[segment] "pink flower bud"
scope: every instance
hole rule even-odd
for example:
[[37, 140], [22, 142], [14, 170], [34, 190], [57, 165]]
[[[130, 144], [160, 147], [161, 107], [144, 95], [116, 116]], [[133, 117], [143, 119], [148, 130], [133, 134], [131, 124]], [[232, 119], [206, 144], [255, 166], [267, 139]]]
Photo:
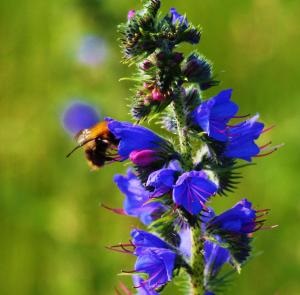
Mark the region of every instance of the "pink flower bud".
[[163, 52], [159, 52], [156, 56], [156, 57], [158, 61], [162, 61], [165, 60], [166, 56], [167, 55]]
[[159, 158], [157, 155], [157, 152], [153, 150], [142, 150], [140, 151], [134, 151], [130, 153], [129, 157], [132, 162], [138, 166], [143, 167], [151, 165], [154, 162], [160, 159]]
[[132, 19], [135, 15], [136, 14], [135, 10], [129, 10], [127, 17], [128, 20]]
[[144, 82], [143, 85], [144, 88], [150, 90], [154, 89], [153, 88], [153, 84], [151, 84]]
[[165, 99], [165, 95], [158, 89], [153, 89], [152, 94], [152, 99], [155, 101], [159, 101], [159, 102], [164, 100]]
[[144, 70], [145, 71], [149, 70], [153, 65], [149, 60], [144, 60], [140, 65], [140, 69]]
[[149, 106], [151, 104], [152, 96], [150, 95], [151, 96], [147, 95], [144, 99], [144, 104], [145, 106]]

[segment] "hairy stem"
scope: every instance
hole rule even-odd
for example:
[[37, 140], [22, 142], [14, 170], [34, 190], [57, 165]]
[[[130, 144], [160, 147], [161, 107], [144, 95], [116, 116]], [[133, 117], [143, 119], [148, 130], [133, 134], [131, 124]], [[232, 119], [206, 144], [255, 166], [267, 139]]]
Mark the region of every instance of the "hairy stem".
[[[203, 258], [203, 243], [201, 239], [201, 232], [200, 223], [196, 222], [191, 224], [192, 238], [192, 247], [191, 270], [189, 273], [191, 277], [192, 291], [191, 289], [193, 295], [199, 295], [203, 294], [203, 271], [204, 267]], [[179, 141], [180, 146], [180, 150], [182, 155], [183, 168], [188, 171], [192, 169], [193, 165], [192, 158], [192, 151], [190, 141], [187, 130], [186, 123], [187, 118], [184, 109], [183, 99], [182, 95], [178, 95], [176, 99], [174, 100], [173, 105], [177, 123], [177, 130]]]
[[203, 242], [201, 238], [201, 231], [200, 226], [197, 222], [192, 228], [192, 259], [191, 263], [192, 269], [191, 282], [193, 290], [193, 295], [202, 295], [203, 293], [203, 272], [204, 268], [203, 257]]
[[173, 105], [177, 123], [177, 131], [179, 140], [180, 148], [181, 153], [183, 161], [183, 165], [186, 170], [190, 170], [192, 167], [192, 160], [190, 140], [189, 140], [187, 127], [186, 126], [186, 115], [184, 111], [184, 108], [182, 99], [183, 99], [181, 95], [180, 95], [174, 100]]

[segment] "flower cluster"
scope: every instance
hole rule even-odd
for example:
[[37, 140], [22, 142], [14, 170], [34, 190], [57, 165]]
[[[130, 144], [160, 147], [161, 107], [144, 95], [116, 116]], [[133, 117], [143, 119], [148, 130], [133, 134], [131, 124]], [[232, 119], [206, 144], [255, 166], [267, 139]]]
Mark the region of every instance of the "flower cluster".
[[[160, 0], [148, 0], [141, 11], [130, 10], [126, 22], [120, 26], [122, 48], [124, 62], [137, 64], [136, 86], [131, 110], [135, 123], [123, 122], [108, 118], [101, 122], [95, 122], [96, 113], [88, 109], [88, 117], [76, 115], [86, 111], [86, 106], [77, 106], [66, 112], [65, 119], [66, 128], [77, 134], [78, 147], [83, 147], [88, 161], [93, 168], [98, 168], [110, 163], [128, 161], [132, 164], [125, 175], [118, 174], [113, 179], [124, 196], [123, 209], [114, 209], [104, 206], [117, 213], [138, 218], [148, 231], [137, 229], [132, 230], [130, 243], [108, 247], [112, 250], [136, 256], [136, 262], [133, 270], [126, 273], [133, 275], [133, 283], [137, 294], [159, 294], [168, 283], [176, 277], [188, 277], [187, 283], [193, 294], [217, 294], [226, 282], [226, 269], [231, 273], [239, 271], [251, 254], [252, 235], [258, 230], [264, 227], [264, 217], [269, 210], [256, 210], [250, 201], [243, 199], [230, 209], [217, 216], [209, 204], [211, 199], [234, 191], [240, 177], [238, 169], [249, 164], [256, 157], [267, 155], [275, 151], [278, 147], [270, 147], [270, 142], [259, 146], [258, 141], [263, 133], [269, 130], [259, 120], [259, 116], [238, 116], [239, 107], [232, 99], [232, 89], [222, 90], [211, 98], [204, 100], [202, 96], [203, 91], [218, 84], [213, 75], [211, 63], [195, 51], [186, 57], [177, 48], [183, 42], [197, 44], [200, 40], [200, 30], [189, 22], [186, 16], [182, 15], [172, 7], [167, 15], [161, 17], [158, 11], [160, 7]], [[156, 119], [169, 132], [168, 139], [139, 124], [146, 118]], [[127, 294], [133, 293], [121, 283], [121, 289]], [[78, 119], [71, 119], [73, 113]], [[247, 161], [240, 165], [240, 161]]]

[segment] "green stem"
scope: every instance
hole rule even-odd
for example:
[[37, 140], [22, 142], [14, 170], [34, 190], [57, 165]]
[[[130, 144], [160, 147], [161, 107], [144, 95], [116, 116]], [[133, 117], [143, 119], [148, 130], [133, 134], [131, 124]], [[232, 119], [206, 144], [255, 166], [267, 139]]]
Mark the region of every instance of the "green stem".
[[186, 170], [190, 170], [191, 169], [193, 164], [192, 161], [192, 152], [187, 130], [186, 125], [186, 115], [184, 112], [184, 108], [182, 100], [182, 98], [180, 95], [174, 100], [173, 105], [177, 123], [177, 130], [179, 141], [181, 154], [183, 162], [183, 165]]
[[[193, 295], [203, 295], [203, 271], [204, 267], [203, 258], [203, 242], [201, 239], [201, 230], [199, 222], [195, 222], [189, 226], [191, 226], [192, 238], [192, 247], [191, 270], [189, 273], [191, 278], [192, 292]], [[174, 100], [173, 105], [177, 123], [177, 130], [182, 158], [183, 167], [186, 171], [190, 171], [193, 167], [192, 156], [192, 151], [190, 141], [187, 130], [186, 123], [187, 118], [184, 109], [183, 99], [182, 95], [178, 95], [178, 97]]]
[[195, 295], [202, 295], [203, 293], [203, 272], [204, 268], [203, 257], [203, 242], [201, 238], [201, 229], [199, 224], [197, 222], [192, 228], [192, 258], [191, 263], [192, 269], [191, 282], [193, 290], [192, 294]]

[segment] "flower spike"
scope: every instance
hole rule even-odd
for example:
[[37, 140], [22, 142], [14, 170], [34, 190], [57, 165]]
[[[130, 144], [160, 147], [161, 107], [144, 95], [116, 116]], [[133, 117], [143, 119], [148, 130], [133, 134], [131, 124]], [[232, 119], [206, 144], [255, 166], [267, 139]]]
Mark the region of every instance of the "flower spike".
[[[264, 225], [268, 209], [255, 210], [248, 199], [243, 199], [231, 208], [217, 215], [211, 205], [224, 199], [217, 196], [226, 196], [234, 191], [242, 178], [241, 168], [253, 165], [253, 158], [268, 156], [283, 145], [272, 146], [270, 141], [260, 142], [260, 137], [274, 127], [265, 128], [258, 115], [238, 115], [239, 106], [232, 100], [232, 88], [221, 90], [208, 99], [205, 91], [219, 83], [215, 78], [212, 63], [195, 50], [185, 55], [181, 48], [181, 43], [199, 44], [201, 36], [201, 28], [193, 25], [185, 14], [180, 14], [174, 6], [164, 15], [160, 12], [161, 0], [143, 0], [143, 7], [139, 10], [129, 10], [119, 28], [123, 62], [136, 67], [136, 74], [132, 77], [124, 77], [120, 79], [134, 82], [130, 112], [134, 123], [107, 118], [101, 121], [97, 112], [91, 106], [76, 102], [63, 115], [64, 128], [76, 138], [77, 145], [68, 156], [79, 148], [83, 148], [88, 162], [93, 169], [117, 162], [124, 162], [130, 167], [125, 174], [115, 174], [114, 181], [124, 197], [122, 209], [101, 205], [111, 212], [138, 218], [145, 230], [133, 228], [129, 242], [116, 244], [106, 248], [115, 252], [132, 255], [136, 257], [135, 266], [121, 272], [133, 277], [133, 286], [129, 289], [122, 283], [115, 289], [116, 295], [159, 295], [171, 280], [183, 294], [197, 294], [212, 295], [219, 294], [235, 272], [239, 272], [251, 255], [253, 237], [256, 231], [276, 227]], [[159, 123], [166, 132], [162, 135], [140, 124]], [[240, 159], [247, 162], [240, 164]]]

